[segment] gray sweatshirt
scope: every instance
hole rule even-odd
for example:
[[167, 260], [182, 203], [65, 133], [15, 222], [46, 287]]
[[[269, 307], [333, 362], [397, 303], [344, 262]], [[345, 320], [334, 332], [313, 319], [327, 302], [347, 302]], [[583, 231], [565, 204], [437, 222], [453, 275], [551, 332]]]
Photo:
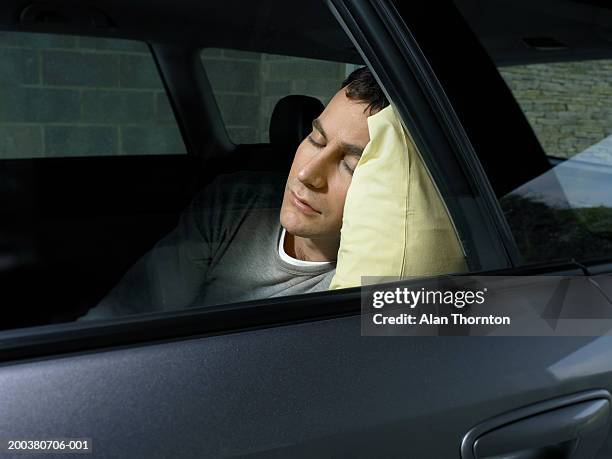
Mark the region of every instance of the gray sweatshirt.
[[286, 177], [271, 173], [240, 172], [219, 177], [209, 186], [197, 194], [180, 217], [177, 227], [161, 240], [130, 269], [116, 287], [95, 307], [78, 320], [101, 319], [147, 312], [176, 310], [327, 290], [335, 271], [335, 263], [319, 266], [295, 266], [284, 261], [279, 257], [278, 247], [282, 229], [279, 218]]

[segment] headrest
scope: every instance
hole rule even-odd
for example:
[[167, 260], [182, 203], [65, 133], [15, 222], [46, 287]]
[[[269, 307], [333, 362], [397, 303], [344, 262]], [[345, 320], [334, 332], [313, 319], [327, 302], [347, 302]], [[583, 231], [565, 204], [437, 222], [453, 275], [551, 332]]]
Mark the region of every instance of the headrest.
[[393, 277], [382, 282], [410, 276], [429, 276], [466, 271], [467, 267], [464, 254], [453, 224], [438, 191], [422, 161], [415, 144], [403, 128], [393, 108], [390, 106], [367, 118], [370, 139], [357, 165], [346, 197], [336, 270], [330, 289], [361, 286], [361, 276], [384, 277]]
[[320, 115], [324, 108], [323, 104], [316, 98], [302, 95], [289, 95], [279, 100], [274, 109], [271, 118], [269, 130], [270, 144], [290, 150], [288, 154], [293, 155], [297, 147], [312, 129], [312, 121]]

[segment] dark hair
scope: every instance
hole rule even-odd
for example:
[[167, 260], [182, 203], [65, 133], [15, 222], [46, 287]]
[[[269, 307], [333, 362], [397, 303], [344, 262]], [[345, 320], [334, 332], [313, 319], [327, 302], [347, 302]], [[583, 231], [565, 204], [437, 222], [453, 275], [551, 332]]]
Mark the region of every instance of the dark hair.
[[364, 112], [369, 111], [370, 115], [379, 111], [390, 104], [377, 82], [369, 69], [364, 66], [353, 71], [342, 83], [341, 88], [346, 88], [346, 95], [349, 99], [363, 102], [368, 104]]

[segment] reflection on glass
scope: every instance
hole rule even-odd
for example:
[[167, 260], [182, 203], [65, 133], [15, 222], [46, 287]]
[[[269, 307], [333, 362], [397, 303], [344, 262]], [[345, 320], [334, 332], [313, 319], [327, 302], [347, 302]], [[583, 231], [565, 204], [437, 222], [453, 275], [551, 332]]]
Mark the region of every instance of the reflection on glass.
[[605, 257], [612, 254], [612, 135], [601, 141], [514, 190], [502, 199], [501, 203], [520, 249], [526, 261], [538, 261], [573, 258], [580, 260]]

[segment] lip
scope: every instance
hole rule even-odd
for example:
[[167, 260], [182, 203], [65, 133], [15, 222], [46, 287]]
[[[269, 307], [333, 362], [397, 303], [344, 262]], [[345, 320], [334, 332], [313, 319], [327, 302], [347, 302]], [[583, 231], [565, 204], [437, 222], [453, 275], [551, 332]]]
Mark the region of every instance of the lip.
[[307, 202], [302, 200], [292, 191], [291, 192], [291, 200], [295, 207], [296, 207], [303, 212], [307, 214], [311, 214], [313, 215], [320, 214], [320, 212], [319, 212], [310, 206]]

